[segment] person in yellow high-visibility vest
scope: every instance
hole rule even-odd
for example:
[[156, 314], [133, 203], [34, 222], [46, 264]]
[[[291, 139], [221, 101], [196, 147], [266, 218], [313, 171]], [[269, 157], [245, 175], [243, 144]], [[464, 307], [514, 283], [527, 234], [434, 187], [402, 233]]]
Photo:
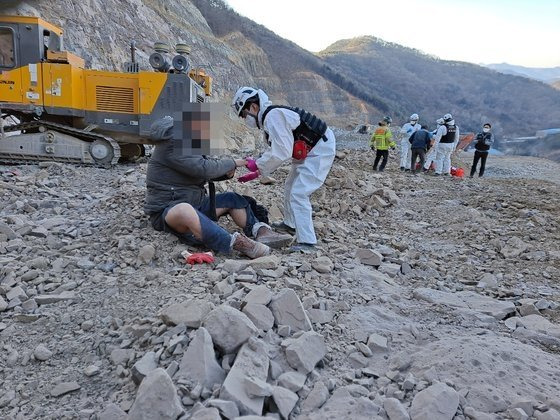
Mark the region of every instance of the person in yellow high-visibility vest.
[[[381, 172], [384, 171], [388, 158], [390, 147], [393, 151], [396, 145], [396, 144], [392, 139], [392, 133], [389, 127], [392, 121], [391, 117], [386, 117], [378, 123], [379, 127], [375, 131], [372, 136], [370, 142], [370, 147], [372, 150], [376, 150], [376, 155], [373, 167], [373, 170]], [[378, 164], [381, 159], [383, 159], [380, 166], [378, 170]]]

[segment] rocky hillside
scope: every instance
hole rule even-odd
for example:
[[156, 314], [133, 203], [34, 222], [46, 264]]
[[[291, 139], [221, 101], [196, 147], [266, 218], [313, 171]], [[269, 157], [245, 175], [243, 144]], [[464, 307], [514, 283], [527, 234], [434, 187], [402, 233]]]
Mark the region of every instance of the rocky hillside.
[[[164, 41], [171, 45], [181, 41], [192, 46], [191, 62], [193, 66], [205, 68], [215, 79], [215, 96], [220, 100], [229, 102], [233, 93], [240, 85], [255, 85], [263, 88], [278, 102], [298, 104], [308, 108], [327, 119], [333, 124], [346, 124], [348, 116], [362, 115], [366, 109], [373, 113], [374, 107], [364, 105], [354, 95], [330, 82], [313, 70], [322, 66], [322, 61], [312, 54], [281, 38], [257, 24], [234, 13], [219, 1], [177, 1], [163, 2], [151, 0], [140, 1], [96, 0], [85, 2], [69, 0], [52, 1], [42, 0], [32, 0], [21, 2], [11, 2], [11, 6], [2, 6], [2, 13], [37, 15], [60, 26], [65, 29], [65, 47], [85, 58], [87, 63], [95, 68], [121, 69], [123, 63], [129, 59], [129, 42], [136, 39], [142, 69], [151, 69], [147, 60], [155, 41]], [[280, 65], [290, 56], [303, 64], [293, 67]], [[355, 87], [354, 94], [368, 98], [367, 94]], [[266, 43], [260, 43], [261, 36], [267, 39]], [[259, 38], [249, 36], [256, 31]], [[352, 117], [356, 123], [362, 118]], [[222, 26], [222, 20], [229, 23]]]
[[461, 62], [445, 61], [396, 44], [388, 43], [374, 37], [362, 37], [337, 42], [320, 53], [321, 57], [336, 70], [353, 79], [369, 92], [383, 98], [394, 112], [401, 115], [417, 112], [432, 126], [436, 118], [447, 112], [453, 112], [459, 125], [470, 131], [479, 130], [483, 122], [490, 121], [497, 135], [506, 134], [529, 135], [540, 128], [560, 126], [560, 93], [547, 84], [522, 77], [502, 74], [477, 65]]
[[[142, 212], [146, 164], [121, 166], [108, 170], [47, 163], [41, 165], [0, 167], [0, 401], [0, 419], [193, 419], [232, 419], [244, 414], [297, 420], [387, 419], [559, 419], [560, 333], [559, 164], [532, 158], [490, 158], [486, 179], [463, 180], [401, 174], [393, 157], [385, 174], [371, 174], [371, 153], [339, 153], [327, 182], [314, 197], [315, 221], [321, 249], [315, 254], [289, 254], [283, 250], [254, 261], [220, 254], [214, 264], [189, 267], [180, 254], [188, 248], [169, 235], [152, 230]], [[257, 184], [242, 186], [231, 180], [222, 186], [250, 194], [271, 209], [272, 220], [278, 220], [283, 188]], [[277, 181], [282, 181], [288, 171], [280, 170]]]
[[155, 41], [164, 41], [172, 45], [179, 41], [192, 45], [192, 64], [208, 70], [215, 78], [216, 98], [227, 102], [238, 85], [256, 85], [265, 89], [276, 102], [295, 104], [308, 108], [334, 125], [346, 127], [365, 122], [375, 122], [381, 115], [390, 114], [399, 122], [413, 112], [418, 112], [430, 123], [445, 112], [453, 112], [464, 130], [476, 130], [482, 121], [491, 120], [497, 134], [526, 135], [544, 127], [560, 126], [560, 93], [542, 83], [502, 74], [471, 64], [439, 60], [410, 49], [369, 37], [337, 42], [317, 56], [276, 35], [264, 27], [236, 13], [219, 0], [202, 0], [161, 2], [153, 0], [136, 1], [94, 0], [83, 2], [72, 0], [28, 0], [21, 2], [9, 1], [2, 6], [2, 12], [38, 15], [66, 29], [66, 48], [82, 55], [93, 68], [120, 69], [129, 56], [129, 40], [136, 39], [139, 50], [138, 54], [143, 68], [150, 69], [147, 60]]

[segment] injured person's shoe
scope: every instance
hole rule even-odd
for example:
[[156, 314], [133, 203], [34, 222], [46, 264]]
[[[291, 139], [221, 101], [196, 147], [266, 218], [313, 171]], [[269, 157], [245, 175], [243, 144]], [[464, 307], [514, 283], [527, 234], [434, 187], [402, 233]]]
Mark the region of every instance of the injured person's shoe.
[[275, 232], [266, 226], [262, 226], [257, 233], [256, 240], [261, 243], [265, 244], [272, 248], [281, 248], [291, 244], [293, 240], [292, 236], [288, 234], [284, 234]]
[[295, 228], [293, 228], [289, 226], [282, 221], [283, 222], [274, 222], [270, 225], [275, 229], [281, 231], [286, 232], [292, 235], [294, 235], [296, 232]]
[[271, 249], [267, 245], [253, 240], [241, 233], [234, 233], [233, 249], [239, 252], [252, 259], [253, 259], [268, 255], [271, 253]]

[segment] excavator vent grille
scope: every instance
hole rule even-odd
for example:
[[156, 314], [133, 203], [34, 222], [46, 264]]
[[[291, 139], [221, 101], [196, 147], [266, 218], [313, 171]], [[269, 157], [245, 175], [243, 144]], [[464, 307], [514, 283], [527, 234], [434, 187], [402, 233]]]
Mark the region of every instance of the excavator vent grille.
[[132, 88], [117, 87], [109, 86], [96, 86], [96, 107], [98, 111], [133, 113], [134, 111], [134, 93]]

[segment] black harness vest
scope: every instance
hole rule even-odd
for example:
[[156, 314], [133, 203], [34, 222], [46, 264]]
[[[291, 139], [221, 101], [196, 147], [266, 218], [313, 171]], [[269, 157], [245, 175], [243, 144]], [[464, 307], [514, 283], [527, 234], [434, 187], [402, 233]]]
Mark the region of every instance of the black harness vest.
[[[326, 135], [327, 128], [328, 128], [326, 123], [314, 115], [300, 108], [280, 105], [274, 105], [268, 107], [264, 112], [262, 116], [263, 127], [267, 113], [273, 109], [280, 108], [287, 109], [296, 112], [300, 117], [300, 124], [293, 132], [294, 140], [303, 140], [311, 150], [322, 138], [325, 143], [328, 139]], [[266, 141], [268, 141], [269, 135], [265, 130]]]
[[457, 129], [455, 125], [451, 126], [446, 126], [447, 130], [447, 133], [441, 138], [440, 143], [454, 143], [455, 139], [455, 136]]

